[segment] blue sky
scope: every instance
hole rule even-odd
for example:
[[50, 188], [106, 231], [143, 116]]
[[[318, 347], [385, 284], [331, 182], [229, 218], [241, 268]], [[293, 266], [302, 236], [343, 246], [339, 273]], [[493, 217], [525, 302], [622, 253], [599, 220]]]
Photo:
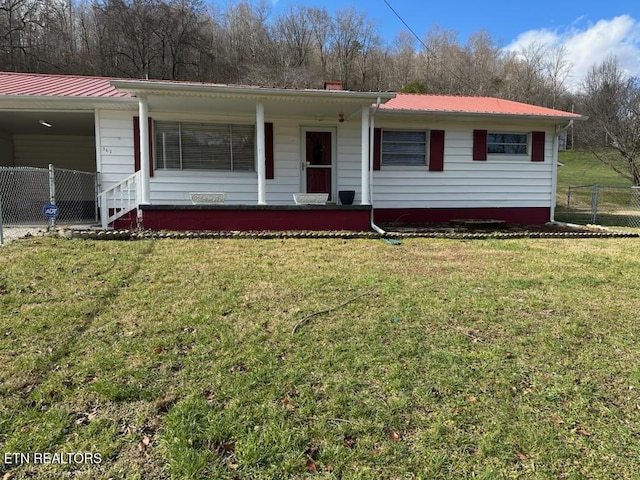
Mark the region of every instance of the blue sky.
[[[570, 55], [572, 64], [572, 81], [577, 82], [593, 63], [600, 61], [610, 54], [614, 54], [629, 74], [640, 75], [640, 0], [592, 0], [536, 1], [529, 4], [508, 0], [457, 0], [430, 2], [423, 0], [386, 0], [421, 38], [434, 26], [457, 32], [459, 42], [465, 44], [468, 35], [485, 29], [498, 44], [510, 50], [522, 49], [532, 42], [543, 42], [553, 47], [564, 46]], [[379, 32], [387, 44], [391, 44], [398, 33], [406, 28], [383, 0], [271, 0], [275, 11], [302, 3], [310, 6], [323, 7], [332, 13], [350, 7], [364, 13], [368, 19], [376, 24]]]

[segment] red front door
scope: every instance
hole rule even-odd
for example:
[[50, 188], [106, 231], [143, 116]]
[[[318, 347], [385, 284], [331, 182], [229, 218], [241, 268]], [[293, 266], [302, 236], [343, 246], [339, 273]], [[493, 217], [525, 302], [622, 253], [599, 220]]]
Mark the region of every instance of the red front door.
[[331, 195], [332, 187], [331, 183], [332, 179], [332, 158], [331, 153], [332, 147], [331, 132], [314, 132], [308, 131], [306, 134], [306, 156], [305, 160], [306, 166], [306, 187], [307, 193], [328, 193], [331, 201]]

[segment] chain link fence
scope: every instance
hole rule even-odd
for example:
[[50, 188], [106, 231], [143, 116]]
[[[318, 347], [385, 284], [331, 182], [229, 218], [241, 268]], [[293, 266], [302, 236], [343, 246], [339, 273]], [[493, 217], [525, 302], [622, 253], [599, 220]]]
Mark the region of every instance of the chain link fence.
[[626, 226], [640, 229], [640, 187], [618, 186], [607, 186], [595, 184], [594, 185], [572, 186], [568, 187], [565, 212], [559, 211], [556, 218], [561, 219], [564, 213], [565, 222], [579, 224], [596, 224], [606, 226]]
[[[1, 225], [8, 226], [51, 226], [62, 223], [69, 224], [96, 223], [98, 219], [97, 190], [97, 173], [56, 168], [50, 165], [50, 168], [20, 167], [0, 167], [0, 213]], [[56, 204], [59, 212], [57, 218], [52, 223], [44, 214], [43, 209], [49, 203]]]

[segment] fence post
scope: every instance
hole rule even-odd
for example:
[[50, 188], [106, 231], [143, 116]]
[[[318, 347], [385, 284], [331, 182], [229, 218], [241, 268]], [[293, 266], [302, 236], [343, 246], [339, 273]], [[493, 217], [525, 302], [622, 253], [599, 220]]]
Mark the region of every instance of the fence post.
[[569, 186], [567, 190], [567, 199], [566, 218], [565, 220], [568, 224], [570, 219], [571, 197], [571, 186]]
[[[51, 204], [56, 205], [55, 179], [55, 173], [53, 164], [49, 164], [49, 186], [50, 198], [49, 200]], [[55, 218], [49, 218], [49, 227], [51, 231], [55, 229], [56, 222]]]
[[598, 198], [599, 192], [599, 184], [598, 185], [597, 183], [593, 185], [592, 195], [591, 216], [590, 224], [596, 224], [597, 222]]
[[3, 226], [2, 207], [2, 201], [0, 196], [0, 246], [3, 245]]
[[94, 208], [95, 222], [97, 223], [99, 220], [99, 201], [100, 185], [99, 172], [96, 172], [94, 177], [95, 181], [94, 180], [95, 188], [95, 194], [94, 198], [95, 198]]

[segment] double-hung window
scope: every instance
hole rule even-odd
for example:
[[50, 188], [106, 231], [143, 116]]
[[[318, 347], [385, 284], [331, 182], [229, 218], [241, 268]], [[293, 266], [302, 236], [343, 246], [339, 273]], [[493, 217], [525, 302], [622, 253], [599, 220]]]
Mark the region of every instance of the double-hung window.
[[528, 141], [529, 135], [526, 133], [499, 133], [489, 132], [487, 135], [487, 153], [492, 154], [525, 155], [528, 153]]
[[255, 171], [255, 129], [254, 125], [230, 124], [215, 124], [156, 121], [154, 125], [155, 143], [155, 169], [203, 170], [246, 171]]
[[387, 166], [422, 166], [427, 165], [427, 132], [423, 130], [382, 130], [381, 153], [381, 164]]

